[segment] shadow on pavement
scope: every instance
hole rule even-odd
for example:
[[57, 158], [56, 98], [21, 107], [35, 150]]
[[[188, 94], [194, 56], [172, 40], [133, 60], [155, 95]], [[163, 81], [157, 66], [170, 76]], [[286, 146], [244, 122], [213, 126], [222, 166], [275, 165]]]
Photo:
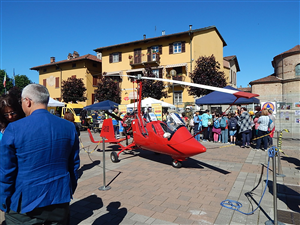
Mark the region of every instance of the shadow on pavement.
[[[289, 209], [295, 212], [300, 212], [299, 203], [300, 205], [300, 193], [299, 193], [286, 185], [278, 184], [277, 182], [277, 198], [285, 203]], [[269, 179], [268, 184], [269, 191], [273, 196], [273, 181], [270, 181]], [[265, 181], [266, 183], [266, 180]]]
[[121, 204], [120, 202], [111, 202], [107, 207], [107, 211], [109, 212], [101, 216], [94, 221], [92, 225], [101, 225], [103, 224], [116, 225], [120, 224], [126, 215], [127, 213], [127, 209], [125, 208], [120, 208]]
[[103, 207], [103, 203], [101, 198], [100, 198], [95, 195], [92, 195], [77, 201], [70, 205], [70, 224], [78, 224], [88, 218], [93, 215], [93, 211], [96, 210], [97, 210]]
[[295, 165], [296, 167], [296, 169], [300, 170], [300, 160], [296, 158], [292, 157], [287, 157], [283, 156], [282, 155], [281, 160], [284, 160]]
[[[149, 160], [168, 165], [172, 166], [172, 162], [173, 160], [170, 155], [158, 154], [150, 151], [142, 150], [136, 150], [136, 152], [139, 152], [138, 156]], [[182, 167], [187, 168], [204, 169], [205, 167], [207, 168], [223, 174], [227, 174], [230, 173], [230, 172], [214, 166], [200, 161], [196, 160], [192, 158], [188, 158], [187, 160], [182, 162]]]
[[85, 170], [88, 170], [94, 167], [95, 166], [99, 165], [100, 164], [100, 160], [96, 160], [92, 162], [93, 163], [83, 165], [78, 171], [78, 178], [80, 178]]

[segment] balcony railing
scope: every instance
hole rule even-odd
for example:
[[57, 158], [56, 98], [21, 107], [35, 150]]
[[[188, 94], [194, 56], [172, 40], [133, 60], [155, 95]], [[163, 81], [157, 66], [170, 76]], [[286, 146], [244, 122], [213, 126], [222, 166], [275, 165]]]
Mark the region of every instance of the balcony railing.
[[147, 54], [141, 54], [143, 55], [129, 56], [129, 64], [132, 66], [138, 65], [151, 64], [159, 65], [160, 63], [160, 56], [155, 54], [153, 55], [152, 53], [149, 57]]

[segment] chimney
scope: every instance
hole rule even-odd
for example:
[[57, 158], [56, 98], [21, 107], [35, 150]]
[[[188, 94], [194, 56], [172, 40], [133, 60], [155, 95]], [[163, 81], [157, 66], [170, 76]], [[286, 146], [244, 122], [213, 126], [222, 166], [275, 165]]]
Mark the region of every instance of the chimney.
[[67, 57], [68, 60], [72, 59], [72, 54], [70, 52]]
[[54, 63], [55, 61], [55, 57], [50, 57], [50, 63]]
[[189, 30], [192, 30], [192, 25], [189, 25]]
[[76, 51], [74, 51], [73, 54], [73, 58], [75, 58], [79, 57], [79, 53]]
[[146, 34], [144, 34], [143, 37], [144, 41], [146, 38]]
[[163, 30], [162, 33], [162, 35], [165, 35], [165, 30]]

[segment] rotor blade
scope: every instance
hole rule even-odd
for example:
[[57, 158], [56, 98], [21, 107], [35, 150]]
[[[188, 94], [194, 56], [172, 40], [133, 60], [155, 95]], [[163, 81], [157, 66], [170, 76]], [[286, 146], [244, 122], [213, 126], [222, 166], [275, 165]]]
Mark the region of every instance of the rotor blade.
[[[193, 83], [181, 81], [167, 79], [151, 77], [140, 77], [140, 79], [154, 80], [166, 82], [179, 84], [182, 85], [195, 87], [199, 88], [206, 89], [214, 91], [218, 91], [221, 92], [235, 95], [238, 98], [242, 97], [245, 98], [250, 98], [260, 96], [257, 94], [255, 94], [241, 91], [237, 90], [233, 90], [216, 87], [211, 86], [207, 85]], [[137, 78], [137, 76], [123, 75], [116, 75], [119, 76], [125, 76], [135, 78]]]

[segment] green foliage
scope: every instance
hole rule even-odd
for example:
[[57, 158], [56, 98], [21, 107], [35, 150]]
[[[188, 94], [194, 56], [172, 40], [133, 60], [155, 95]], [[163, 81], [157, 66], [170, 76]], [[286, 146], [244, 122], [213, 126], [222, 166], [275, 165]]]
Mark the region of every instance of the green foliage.
[[[29, 84], [33, 83], [32, 82], [26, 75], [15, 75], [15, 87], [13, 87], [13, 78], [10, 78], [7, 73], [6, 82], [6, 90], [12, 92], [17, 92], [18, 94], [21, 93], [22, 89]], [[5, 72], [4, 70], [0, 70], [0, 94], [3, 94], [5, 90], [3, 83]]]
[[[220, 67], [220, 63], [216, 61], [214, 55], [212, 55], [208, 57], [200, 57], [197, 59], [195, 68], [191, 74], [190, 72], [190, 77], [192, 82], [194, 83], [218, 87], [222, 88], [226, 86], [226, 82], [225, 75], [223, 71], [219, 71]], [[204, 95], [206, 95], [213, 91], [210, 90], [197, 88], [195, 87], [189, 87], [188, 91], [189, 95], [199, 96]]]
[[[165, 98], [169, 97], [168, 94], [167, 90], [164, 91], [165, 87], [163, 82], [162, 81], [148, 80], [142, 80], [142, 99], [145, 98], [150, 97], [158, 100], [164, 97]], [[155, 74], [152, 73], [152, 70], [150, 66], [148, 65], [146, 65], [145, 70], [145, 72], [143, 76], [150, 77], [155, 77]]]
[[29, 84], [33, 83], [32, 82], [26, 75], [16, 75], [15, 78], [15, 86], [22, 90], [23, 88]]
[[[95, 91], [95, 99], [99, 101], [100, 102], [107, 100], [110, 100], [117, 103], [121, 103], [121, 99], [120, 94], [121, 93], [120, 84], [118, 80], [117, 79], [113, 80], [112, 78], [107, 76], [102, 76], [102, 77], [99, 82]], [[103, 75], [107, 74], [105, 73], [103, 73]]]
[[87, 89], [85, 87], [83, 82], [81, 78], [78, 79], [74, 77], [71, 77], [66, 80], [68, 81], [63, 81], [62, 84], [62, 90], [61, 88], [62, 93], [62, 97], [64, 102], [69, 103], [67, 102], [72, 102], [76, 103], [78, 101], [84, 101], [88, 98], [84, 97], [84, 94]]

